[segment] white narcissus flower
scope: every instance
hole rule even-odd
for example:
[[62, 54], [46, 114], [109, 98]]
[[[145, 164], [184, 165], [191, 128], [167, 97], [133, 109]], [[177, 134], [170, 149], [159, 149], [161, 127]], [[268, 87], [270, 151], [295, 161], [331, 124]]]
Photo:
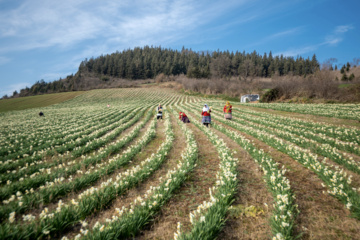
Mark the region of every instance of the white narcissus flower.
[[11, 214], [10, 212], [9, 218], [9, 222], [12, 223], [15, 221], [15, 214], [17, 213], [13, 212]]

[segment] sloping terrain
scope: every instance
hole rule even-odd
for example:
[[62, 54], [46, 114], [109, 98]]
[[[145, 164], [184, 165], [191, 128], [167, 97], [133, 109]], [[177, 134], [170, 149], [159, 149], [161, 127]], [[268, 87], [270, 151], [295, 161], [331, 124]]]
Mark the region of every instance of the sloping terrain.
[[[0, 239], [216, 239], [360, 239], [360, 146], [359, 105], [341, 105], [243, 104], [233, 103], [233, 120], [225, 120], [223, 114], [224, 101], [183, 95], [166, 88], [149, 87], [145, 88], [108, 89], [88, 91], [63, 103], [25, 110], [4, 112], [0, 117], [0, 223]], [[212, 124], [208, 128], [201, 124], [201, 111], [205, 103], [212, 107]], [[186, 113], [191, 123], [185, 123], [179, 120], [179, 111]], [[160, 103], [163, 107], [163, 119], [156, 119], [157, 107]], [[33, 113], [41, 110], [46, 114], [43, 118]]]

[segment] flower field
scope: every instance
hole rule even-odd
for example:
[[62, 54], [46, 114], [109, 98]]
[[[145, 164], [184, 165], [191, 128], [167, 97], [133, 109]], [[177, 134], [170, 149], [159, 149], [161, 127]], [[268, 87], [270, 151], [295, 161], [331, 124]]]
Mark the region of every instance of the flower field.
[[[131, 89], [112, 89], [88, 91], [72, 99], [46, 107], [5, 112], [0, 117], [0, 239], [226, 239], [360, 239], [360, 105], [352, 104], [343, 105], [243, 104], [232, 102], [233, 107], [232, 120], [225, 120], [223, 114], [224, 101], [184, 95], [169, 89], [150, 87]], [[211, 117], [212, 122], [209, 128], [201, 124], [201, 110], [205, 103], [212, 107]], [[164, 107], [163, 119], [156, 119], [156, 109], [159, 103]], [[186, 113], [191, 122], [186, 124], [179, 120], [179, 111]], [[41, 110], [45, 113], [44, 118], [37, 115]]]

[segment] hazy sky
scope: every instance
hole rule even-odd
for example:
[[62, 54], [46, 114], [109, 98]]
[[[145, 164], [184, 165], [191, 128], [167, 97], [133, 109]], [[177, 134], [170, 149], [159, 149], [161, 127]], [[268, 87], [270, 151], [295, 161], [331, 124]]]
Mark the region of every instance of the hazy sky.
[[43, 79], [47, 82], [59, 79], [76, 72], [81, 61], [87, 58], [148, 45], [181, 50], [182, 46], [197, 51], [207, 50], [212, 51], [221, 50], [253, 52], [255, 50], [262, 55], [271, 51], [275, 55], [312, 57], [315, 53], [320, 63], [330, 58], [336, 58], [339, 65], [360, 57], [360, 0], [218, 0], [179, 1], [161, 0], [105, 0], [101, 1], [85, 0], [0, 0], [0, 97], [6, 94], [12, 95], [13, 91], [32, 85], [37, 81]]

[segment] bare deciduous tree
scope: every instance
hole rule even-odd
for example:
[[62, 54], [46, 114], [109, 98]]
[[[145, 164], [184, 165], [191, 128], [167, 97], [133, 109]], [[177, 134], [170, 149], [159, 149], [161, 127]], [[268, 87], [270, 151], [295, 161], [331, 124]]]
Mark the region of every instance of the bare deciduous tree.
[[241, 78], [246, 82], [248, 79], [249, 78], [251, 82], [253, 78], [254, 77], [256, 72], [255, 70], [255, 66], [253, 62], [249, 59], [245, 59], [241, 65], [239, 67], [239, 73]]
[[225, 55], [220, 55], [222, 56], [218, 57], [211, 62], [210, 65], [210, 70], [213, 77], [218, 78], [222, 78], [231, 75], [230, 69], [231, 65], [231, 61], [229, 57]]

